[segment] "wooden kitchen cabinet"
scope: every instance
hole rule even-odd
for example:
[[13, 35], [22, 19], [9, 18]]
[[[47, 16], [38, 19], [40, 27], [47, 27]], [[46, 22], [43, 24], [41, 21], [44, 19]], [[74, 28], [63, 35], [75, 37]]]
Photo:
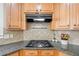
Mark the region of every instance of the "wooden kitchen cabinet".
[[38, 56], [38, 50], [21, 50], [20, 52], [20, 56]]
[[42, 3], [40, 4], [42, 7], [40, 12], [43, 13], [52, 13], [53, 11], [53, 3]]
[[54, 11], [53, 15], [54, 14], [52, 18], [53, 20], [51, 23], [51, 30], [79, 30], [79, 3], [57, 3], [52, 5], [55, 7], [53, 7]]
[[73, 30], [79, 30], [79, 4], [77, 3], [78, 4], [72, 3], [70, 5], [70, 18], [71, 24], [70, 22], [71, 26], [70, 29]]
[[55, 54], [54, 55], [55, 51], [53, 50], [40, 50], [39, 53], [40, 56], [54, 56]]
[[22, 50], [19, 52], [21, 52], [20, 56], [54, 56], [54, 50]]
[[[53, 19], [51, 23], [51, 29], [54, 30], [64, 30], [69, 29], [70, 25], [69, 14], [69, 4], [67, 3], [57, 3], [55, 4], [54, 5], [54, 9], [53, 18], [51, 19]], [[54, 24], [54, 22], [55, 22], [55, 23]]]
[[22, 7], [20, 3], [9, 3], [4, 5], [7, 7], [5, 7], [6, 9], [5, 8], [6, 12], [6, 17], [7, 29], [10, 30], [23, 30], [22, 23], [22, 9], [21, 11]]
[[69, 4], [65, 3], [67, 4], [61, 3], [60, 6], [60, 13], [59, 24], [59, 28], [64, 29], [69, 29], [70, 24], [69, 21], [70, 23], [69, 18]]
[[47, 50], [41, 50], [43, 49], [36, 50], [32, 50], [22, 49], [8, 54], [6, 55], [8, 56], [66, 56], [68, 55], [63, 52], [58, 50], [51, 50], [53, 49]]
[[[24, 12], [29, 13], [52, 13], [53, 11], [53, 4], [51, 3], [24, 3], [23, 5], [24, 9], [23, 7], [24, 11]], [[39, 11], [37, 10], [40, 9]]]
[[59, 52], [56, 50], [39, 50], [41, 49], [37, 50], [28, 50], [22, 49], [24, 50], [20, 50], [20, 56], [59, 56]]
[[36, 7], [36, 3], [29, 3], [31, 4], [27, 3], [24, 3], [23, 6], [24, 12], [28, 12], [26, 13], [32, 12], [36, 12], [36, 8], [34, 7]]

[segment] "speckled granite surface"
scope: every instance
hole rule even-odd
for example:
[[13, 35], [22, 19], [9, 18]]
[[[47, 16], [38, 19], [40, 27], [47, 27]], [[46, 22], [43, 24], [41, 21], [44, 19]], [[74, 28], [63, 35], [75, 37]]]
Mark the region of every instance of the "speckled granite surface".
[[9, 53], [23, 48], [23, 42], [17, 42], [15, 43], [3, 45], [0, 46], [0, 56], [4, 55]]
[[[59, 46], [55, 46], [54, 48], [27, 48], [25, 47], [27, 43], [26, 41], [20, 41], [22, 42], [10, 43], [12, 44], [1, 45], [0, 48], [0, 56], [3, 56], [12, 52], [22, 49], [57, 49], [62, 51], [68, 56], [73, 56], [77, 55], [69, 51], [61, 49]], [[58, 43], [58, 45], [59, 45], [59, 44]]]

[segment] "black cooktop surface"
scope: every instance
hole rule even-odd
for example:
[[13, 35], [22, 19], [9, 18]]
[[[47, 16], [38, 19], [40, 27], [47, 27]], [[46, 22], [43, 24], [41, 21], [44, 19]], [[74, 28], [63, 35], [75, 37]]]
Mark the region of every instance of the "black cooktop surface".
[[53, 47], [53, 45], [47, 40], [31, 40], [26, 46], [26, 47], [39, 48], [44, 48]]

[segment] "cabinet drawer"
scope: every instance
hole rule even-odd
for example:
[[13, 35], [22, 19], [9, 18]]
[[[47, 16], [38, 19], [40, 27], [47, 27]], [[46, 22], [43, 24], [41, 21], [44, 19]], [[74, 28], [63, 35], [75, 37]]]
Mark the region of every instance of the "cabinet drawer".
[[42, 56], [54, 56], [54, 50], [40, 50], [39, 54], [40, 53], [39, 55]]
[[26, 56], [37, 56], [38, 55], [38, 51], [36, 50], [23, 50], [23, 55]]

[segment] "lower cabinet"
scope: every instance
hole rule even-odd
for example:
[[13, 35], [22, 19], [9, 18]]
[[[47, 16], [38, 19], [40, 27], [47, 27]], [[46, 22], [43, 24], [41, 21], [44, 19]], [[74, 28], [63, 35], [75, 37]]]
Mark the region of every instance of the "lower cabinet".
[[20, 52], [20, 56], [58, 56], [58, 52], [55, 50], [21, 50]]
[[20, 56], [38, 56], [38, 50], [21, 50], [20, 52]]
[[39, 52], [39, 56], [54, 56], [55, 51], [53, 50], [40, 50]]
[[6, 56], [65, 56], [67, 55], [62, 52], [63, 51], [55, 50], [30, 50], [22, 49], [24, 50], [19, 50], [11, 53]]

